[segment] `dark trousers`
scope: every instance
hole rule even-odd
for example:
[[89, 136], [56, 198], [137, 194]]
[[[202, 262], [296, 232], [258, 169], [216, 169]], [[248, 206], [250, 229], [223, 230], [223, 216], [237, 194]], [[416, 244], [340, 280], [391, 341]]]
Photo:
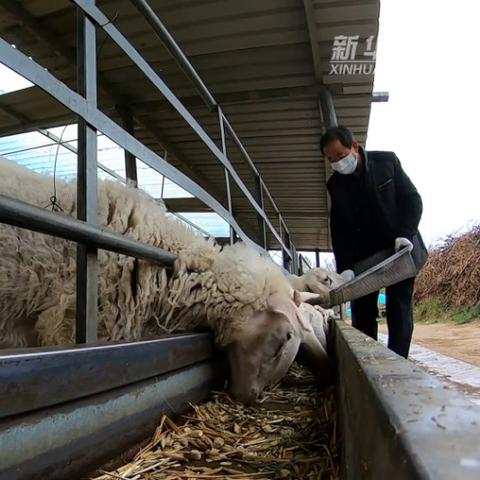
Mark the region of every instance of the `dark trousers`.
[[[411, 278], [386, 288], [386, 312], [388, 331], [388, 348], [407, 359], [409, 351], [413, 330], [413, 309], [412, 300], [415, 278]], [[352, 320], [352, 325], [356, 328], [377, 341], [378, 292], [374, 292], [351, 302]]]

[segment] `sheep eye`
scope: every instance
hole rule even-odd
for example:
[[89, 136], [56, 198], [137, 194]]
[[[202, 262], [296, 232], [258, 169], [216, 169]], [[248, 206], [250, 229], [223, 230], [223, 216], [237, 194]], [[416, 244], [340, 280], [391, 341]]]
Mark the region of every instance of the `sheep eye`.
[[291, 340], [293, 337], [293, 336], [292, 332], [288, 331], [290, 332], [287, 332], [287, 341]]
[[283, 348], [283, 344], [281, 344], [277, 349], [274, 354], [273, 356], [274, 358], [278, 356], [281, 352]]

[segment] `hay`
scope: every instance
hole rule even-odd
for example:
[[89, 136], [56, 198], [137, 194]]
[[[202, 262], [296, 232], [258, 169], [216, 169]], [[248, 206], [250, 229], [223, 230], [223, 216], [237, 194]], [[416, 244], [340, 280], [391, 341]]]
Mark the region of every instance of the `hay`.
[[417, 303], [426, 300], [435, 299], [440, 300], [445, 307], [460, 308], [467, 308], [472, 307], [480, 303], [480, 225], [476, 225], [469, 232], [459, 236], [448, 236], [439, 247], [430, 252], [429, 258], [417, 278], [414, 298]]
[[243, 480], [290, 479], [338, 479], [340, 474], [339, 470], [336, 431], [335, 408], [332, 390], [321, 393], [316, 390], [312, 377], [295, 364], [281, 385], [265, 392], [260, 404], [248, 408], [234, 402], [224, 393], [216, 392], [211, 401], [200, 405], [193, 405], [191, 411], [176, 423], [164, 415], [150, 443], [136, 454], [130, 463], [110, 472], [103, 471], [95, 480], [110, 480], [115, 479], [144, 480], [212, 480], [239, 479]]

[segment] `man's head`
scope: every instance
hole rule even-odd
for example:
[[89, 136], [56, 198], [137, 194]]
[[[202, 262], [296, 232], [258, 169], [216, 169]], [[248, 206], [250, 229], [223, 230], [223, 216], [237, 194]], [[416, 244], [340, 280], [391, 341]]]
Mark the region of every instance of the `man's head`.
[[355, 141], [351, 132], [345, 127], [340, 126], [328, 129], [321, 139], [320, 144], [321, 151], [331, 164], [332, 169], [342, 174], [350, 174], [355, 172], [362, 160], [359, 150], [359, 144]]

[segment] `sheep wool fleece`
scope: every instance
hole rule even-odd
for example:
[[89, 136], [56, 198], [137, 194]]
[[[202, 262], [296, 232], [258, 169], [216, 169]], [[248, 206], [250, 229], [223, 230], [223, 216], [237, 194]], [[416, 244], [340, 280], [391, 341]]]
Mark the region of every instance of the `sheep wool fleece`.
[[[281, 270], [271, 261], [241, 243], [222, 248], [211, 239], [207, 239], [179, 221], [168, 217], [164, 205], [138, 189], [111, 181], [98, 181], [98, 225], [138, 241], [170, 251], [178, 256], [173, 272], [168, 272], [158, 264], [99, 249], [98, 338], [103, 341], [132, 340], [154, 335], [190, 330], [199, 326], [208, 327], [214, 332], [217, 344], [222, 347], [233, 341], [255, 312], [265, 310], [269, 296], [277, 292], [288, 296], [291, 288]], [[76, 262], [76, 246], [73, 242], [0, 223], [0, 347], [13, 347], [68, 344], [74, 342]], [[0, 157], [0, 194], [48, 209], [53, 191], [53, 177], [36, 173]], [[64, 215], [76, 216], [76, 183], [56, 179], [56, 197]]]

